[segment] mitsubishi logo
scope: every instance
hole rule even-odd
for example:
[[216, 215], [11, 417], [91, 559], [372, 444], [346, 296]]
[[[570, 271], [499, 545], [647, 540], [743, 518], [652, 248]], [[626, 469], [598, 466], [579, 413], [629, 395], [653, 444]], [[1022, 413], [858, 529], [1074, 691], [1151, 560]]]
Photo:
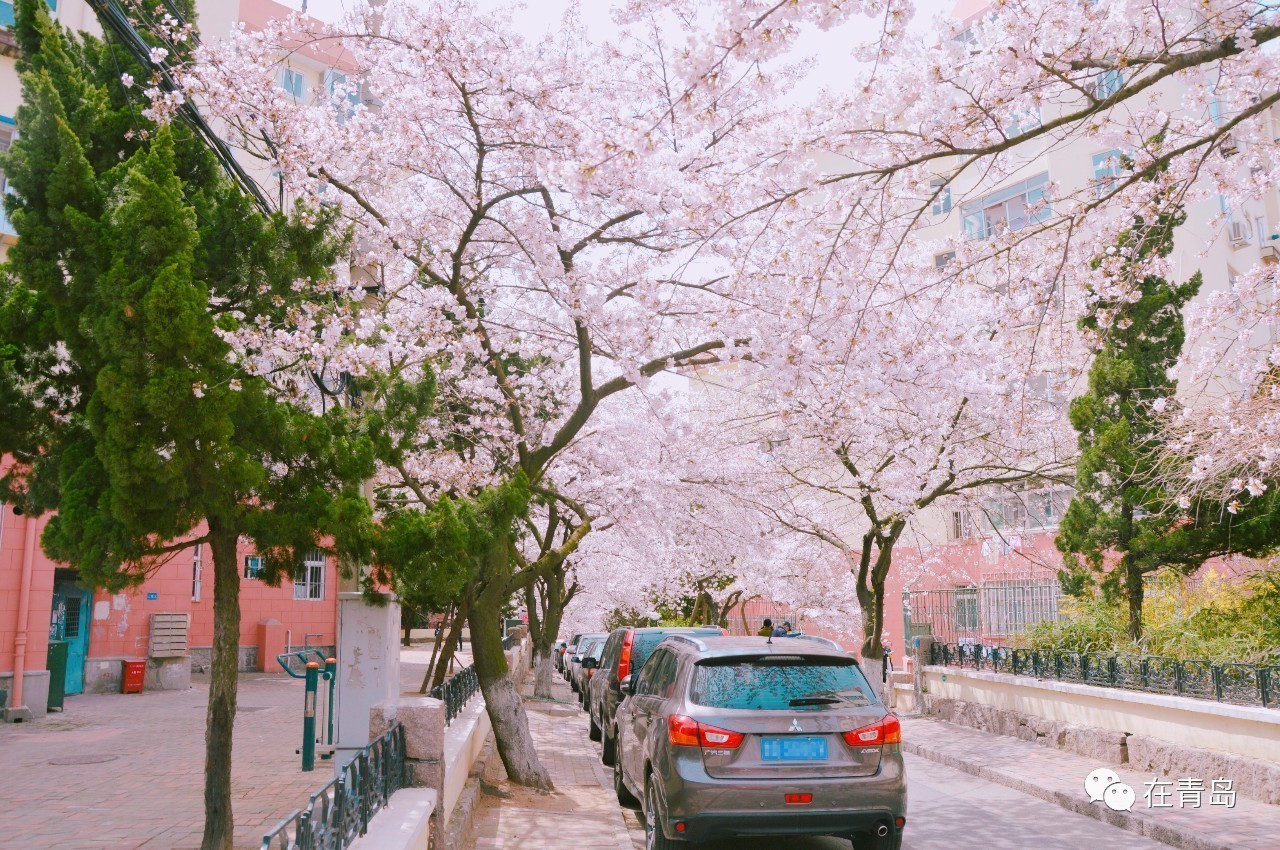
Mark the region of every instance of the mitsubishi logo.
[[789, 731], [798, 732], [804, 731], [801, 728], [797, 718], [793, 718], [791, 724]]

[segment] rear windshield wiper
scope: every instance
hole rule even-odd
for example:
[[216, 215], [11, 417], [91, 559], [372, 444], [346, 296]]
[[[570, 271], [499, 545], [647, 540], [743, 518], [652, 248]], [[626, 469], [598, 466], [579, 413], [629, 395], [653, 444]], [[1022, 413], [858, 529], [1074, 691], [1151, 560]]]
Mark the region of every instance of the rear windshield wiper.
[[789, 702], [790, 707], [796, 707], [837, 704], [843, 701], [840, 698], [827, 696], [806, 696], [808, 697], [792, 698]]

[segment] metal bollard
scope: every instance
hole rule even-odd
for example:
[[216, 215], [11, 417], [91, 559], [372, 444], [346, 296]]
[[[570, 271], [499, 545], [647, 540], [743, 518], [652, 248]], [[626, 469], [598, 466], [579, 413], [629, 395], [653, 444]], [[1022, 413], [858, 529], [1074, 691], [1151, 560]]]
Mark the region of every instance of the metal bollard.
[[[334, 704], [336, 685], [336, 672], [337, 660], [333, 656], [326, 659], [324, 676], [328, 683], [327, 708], [327, 725], [326, 744], [332, 745], [334, 741]], [[331, 749], [324, 757], [331, 758], [333, 754]]]
[[302, 770], [306, 772], [314, 770], [315, 762], [315, 744], [316, 702], [319, 674], [319, 662], [311, 661], [306, 664], [306, 672], [303, 735], [302, 754]]

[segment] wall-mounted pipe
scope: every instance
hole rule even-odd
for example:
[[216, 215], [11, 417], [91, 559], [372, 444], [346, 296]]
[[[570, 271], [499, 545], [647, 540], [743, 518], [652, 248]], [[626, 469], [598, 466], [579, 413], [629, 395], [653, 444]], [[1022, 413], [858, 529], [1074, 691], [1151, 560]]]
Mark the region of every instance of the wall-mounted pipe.
[[14, 646], [14, 660], [13, 665], [14, 681], [11, 702], [13, 709], [24, 708], [24, 683], [26, 652], [29, 631], [30, 593], [32, 574], [34, 570], [37, 518], [33, 516], [25, 515], [25, 533], [18, 613]]

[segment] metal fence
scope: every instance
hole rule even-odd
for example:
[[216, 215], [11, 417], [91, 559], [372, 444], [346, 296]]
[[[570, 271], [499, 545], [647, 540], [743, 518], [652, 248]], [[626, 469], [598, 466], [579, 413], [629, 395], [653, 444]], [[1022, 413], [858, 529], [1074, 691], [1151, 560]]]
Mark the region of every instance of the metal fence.
[[984, 644], [1022, 634], [1036, 623], [1061, 618], [1062, 591], [1057, 581], [1017, 581], [995, 580], [972, 586], [933, 590], [903, 591], [903, 608], [907, 639], [922, 635], [931, 635], [943, 643]]
[[432, 689], [429, 695], [433, 698], [441, 700], [446, 703], [446, 725], [450, 724], [471, 698], [479, 689], [479, 684], [474, 665], [469, 665], [444, 682]]
[[404, 785], [405, 742], [403, 725], [396, 723], [383, 735], [364, 748], [344, 766], [337, 776], [312, 795], [305, 809], [296, 810], [263, 836], [261, 850], [344, 850], [367, 831], [370, 819], [387, 804], [392, 794]]
[[1220, 664], [1197, 660], [1180, 661], [1169, 657], [1082, 652], [1061, 652], [949, 643], [933, 643], [930, 655], [931, 663], [1103, 686], [1182, 696], [1245, 705], [1280, 708], [1280, 665]]

